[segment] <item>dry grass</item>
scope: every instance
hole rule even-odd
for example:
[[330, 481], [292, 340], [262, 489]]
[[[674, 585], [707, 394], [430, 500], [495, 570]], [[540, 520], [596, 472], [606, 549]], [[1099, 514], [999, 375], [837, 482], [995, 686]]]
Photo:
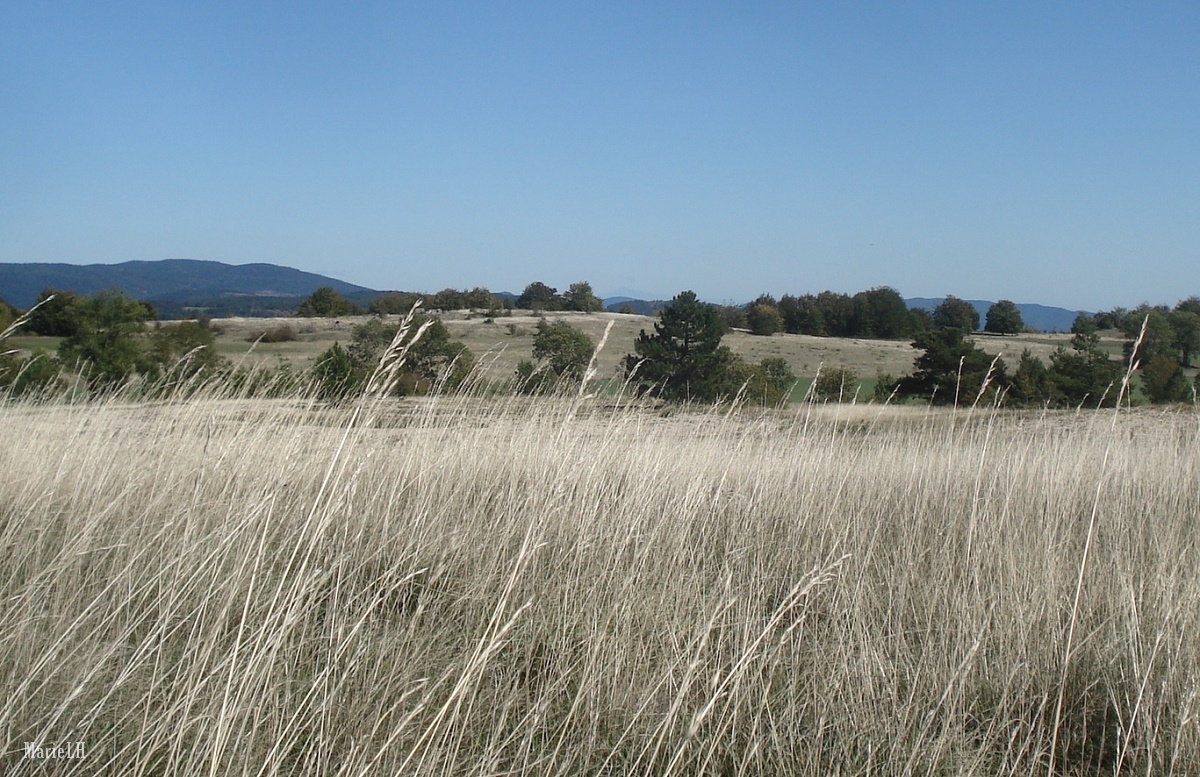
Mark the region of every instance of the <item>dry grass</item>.
[[[0, 726], [4, 774], [240, 775], [763, 774], [1195, 774], [1200, 771], [1200, 611], [1196, 519], [1200, 512], [1200, 426], [1194, 413], [1038, 414], [867, 407], [797, 407], [785, 412], [661, 411], [606, 401], [440, 398], [335, 409], [304, 400], [252, 401], [212, 397], [156, 404], [3, 405], [0, 499]], [[23, 742], [87, 742], [86, 759], [37, 764], [21, 757]], [[1090, 514], [1097, 520], [1076, 611], [1072, 612]]]

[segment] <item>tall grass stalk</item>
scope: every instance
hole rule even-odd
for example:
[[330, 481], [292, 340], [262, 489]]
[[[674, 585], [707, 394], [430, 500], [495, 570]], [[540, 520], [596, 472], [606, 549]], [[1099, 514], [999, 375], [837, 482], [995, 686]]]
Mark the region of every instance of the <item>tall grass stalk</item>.
[[[255, 775], [898, 774], [1193, 774], [1200, 771], [1196, 700], [1200, 687], [1200, 607], [1196, 523], [1200, 508], [1200, 426], [1192, 413], [1122, 408], [1119, 413], [1007, 412], [977, 404], [957, 410], [806, 403], [790, 409], [685, 408], [668, 415], [631, 397], [482, 397], [470, 394], [327, 404], [306, 396], [256, 399], [208, 383], [157, 403], [132, 403], [123, 397], [0, 404], [0, 681], [0, 770], [5, 774]], [[85, 741], [85, 758], [39, 763], [24, 757], [25, 742], [47, 746]]]

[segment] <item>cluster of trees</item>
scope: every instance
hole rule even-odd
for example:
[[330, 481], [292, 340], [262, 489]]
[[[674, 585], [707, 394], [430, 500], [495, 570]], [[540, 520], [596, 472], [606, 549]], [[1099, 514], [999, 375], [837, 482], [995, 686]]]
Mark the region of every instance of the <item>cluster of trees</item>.
[[[971, 304], [951, 296], [930, 313], [899, 310], [903, 302], [893, 289], [874, 289], [851, 297], [827, 294], [807, 297], [814, 307], [804, 308], [803, 298], [761, 298], [744, 310], [752, 329], [795, 326], [797, 311], [814, 311], [827, 326], [824, 308], [840, 297], [860, 331], [888, 337], [917, 329], [911, 343], [918, 352], [911, 375], [878, 377], [876, 397], [896, 396], [944, 404], [995, 400], [1018, 406], [1112, 405], [1118, 398], [1125, 363], [1138, 364], [1141, 391], [1150, 402], [1188, 402], [1200, 388], [1200, 375], [1190, 381], [1186, 373], [1200, 353], [1200, 298], [1192, 297], [1171, 308], [1158, 306], [1078, 316], [1069, 345], [1054, 350], [1047, 364], [1026, 349], [1014, 369], [977, 347], [973, 338], [981, 319]], [[32, 333], [59, 338], [57, 354], [0, 352], [0, 385], [16, 395], [78, 380], [96, 392], [138, 381], [147, 386], [176, 386], [209, 376], [248, 381], [216, 353], [214, 333], [206, 320], [157, 323], [153, 307], [115, 292], [88, 296], [46, 289], [26, 324]], [[662, 309], [652, 332], [642, 331], [623, 363], [627, 381], [639, 392], [670, 400], [708, 402], [744, 397], [763, 404], [776, 404], [789, 394], [797, 378], [783, 359], [767, 359], [752, 365], [720, 343], [730, 324], [730, 309], [703, 303], [686, 290]], [[566, 323], [540, 320], [530, 360], [521, 361], [516, 372], [517, 390], [534, 394], [579, 387], [596, 346], [588, 336]], [[473, 354], [436, 318], [419, 317], [415, 325], [426, 327], [409, 352], [395, 391], [403, 396], [463, 385], [475, 365]], [[357, 391], [370, 376], [400, 326], [375, 318], [353, 327], [348, 347], [336, 344], [320, 356], [309, 375], [323, 395], [334, 399]], [[527, 287], [522, 304], [556, 304], [561, 309], [596, 310], [600, 304], [585, 281], [562, 295], [538, 282]], [[1001, 301], [988, 310], [985, 332], [1010, 333], [1021, 329], [1020, 313], [1010, 301]], [[837, 369], [825, 371], [814, 390], [825, 399], [851, 394], [857, 377]], [[498, 299], [482, 288], [466, 292], [443, 291], [445, 305], [495, 303]], [[344, 311], [345, 298], [326, 288], [306, 299], [312, 310]], [[1120, 329], [1126, 336], [1123, 359], [1115, 360], [1101, 345], [1100, 328]], [[20, 313], [0, 300], [0, 330], [12, 323]], [[416, 298], [395, 299], [385, 301], [406, 313]], [[293, 385], [299, 385], [303, 376], [290, 376]]]
[[[889, 287], [878, 287], [852, 295], [828, 291], [800, 296], [784, 295], [778, 299], [766, 293], [745, 306], [723, 306], [720, 310], [728, 327], [748, 329], [752, 334], [766, 336], [782, 332], [807, 335], [872, 339], [905, 339], [920, 336], [936, 328], [954, 326], [972, 332], [980, 328], [979, 314], [971, 304], [951, 296], [932, 314], [920, 308], [910, 309], [897, 290]], [[1012, 301], [1002, 300], [989, 308], [985, 331], [998, 334], [1014, 334], [1023, 330], [1024, 326], [1019, 310]]]
[[568, 311], [593, 312], [603, 311], [603, 304], [587, 281], [574, 282], [561, 295], [557, 289], [539, 281], [530, 283], [514, 301], [495, 294], [482, 286], [468, 290], [444, 289], [434, 294], [419, 294], [411, 292], [385, 292], [378, 295], [362, 308], [331, 287], [319, 288], [301, 302], [296, 311], [298, 317], [337, 317], [366, 314], [381, 315], [407, 314], [418, 300], [423, 301], [423, 307], [428, 310], [468, 310], [483, 311], [493, 317], [507, 315], [514, 308], [544, 312]]
[[13, 352], [0, 356], [0, 385], [15, 394], [48, 389], [66, 381], [65, 374], [77, 374], [93, 392], [121, 386], [138, 376], [145, 382], [163, 387], [215, 374], [228, 366], [214, 350], [215, 337], [207, 321], [185, 321], [148, 327], [156, 318], [154, 309], [147, 303], [131, 299], [116, 291], [88, 296], [50, 289], [43, 291], [27, 322], [27, 330], [35, 334], [60, 338], [56, 357], [40, 349], [25, 357]]
[[[1012, 375], [1002, 359], [992, 358], [974, 345], [966, 325], [952, 323], [954, 319], [939, 308], [933, 315], [934, 329], [915, 338], [913, 346], [923, 352], [916, 358], [914, 374], [887, 383], [899, 396], [920, 397], [942, 404], [985, 397], [991, 399], [1002, 393], [1006, 404], [1022, 406], [1112, 406], [1119, 398], [1125, 365], [1132, 363], [1140, 366], [1141, 390], [1151, 403], [1188, 402], [1200, 388], [1200, 374], [1190, 386], [1183, 370], [1196, 350], [1200, 350], [1200, 326], [1190, 330], [1191, 323], [1200, 324], [1200, 299], [1182, 301], [1175, 311], [1148, 309], [1133, 311], [1119, 320], [1126, 337], [1123, 359], [1116, 362], [1101, 345], [1097, 318], [1081, 314], [1073, 324], [1070, 347], [1060, 346], [1051, 354], [1049, 366], [1025, 349]], [[1170, 324], [1178, 321], [1178, 330]]]
[[321, 287], [304, 299], [296, 309], [296, 315], [302, 317], [337, 317], [368, 314], [377, 315], [407, 314], [417, 301], [422, 301], [425, 308], [431, 310], [475, 310], [486, 311], [491, 315], [502, 315], [513, 307], [510, 302], [482, 287], [466, 290], [444, 289], [434, 294], [419, 294], [411, 292], [384, 292], [373, 298], [364, 309], [331, 287]]
[[[1119, 398], [1123, 366], [1102, 347], [1095, 320], [1082, 314], [1075, 322], [1069, 346], [1061, 346], [1052, 353], [1048, 365], [1025, 349], [1012, 374], [1004, 361], [979, 349], [970, 335], [979, 330], [979, 313], [965, 301], [950, 296], [928, 315], [928, 321], [911, 343], [918, 350], [913, 373], [898, 379], [884, 375], [877, 381], [876, 398], [895, 396], [943, 404], [1001, 401], [1011, 406], [1112, 406]], [[753, 397], [767, 401], [795, 381], [785, 363], [748, 365], [719, 343], [728, 321], [728, 310], [698, 302], [692, 292], [683, 292], [664, 309], [652, 335], [643, 330], [625, 364], [628, 377], [642, 392], [654, 392], [667, 399], [709, 401], [731, 397], [744, 387]], [[1194, 388], [1185, 380], [1182, 368], [1200, 347], [1186, 351], [1187, 340], [1155, 320], [1153, 313], [1135, 356], [1141, 363], [1142, 391], [1151, 402], [1183, 401], [1200, 388], [1200, 375]], [[814, 388], [819, 398], [838, 398], [852, 394], [858, 377], [844, 370], [834, 369], [824, 372]], [[1001, 301], [990, 308], [986, 330], [1003, 335], [1021, 330], [1020, 313], [1011, 302]], [[1138, 332], [1127, 322], [1126, 360], [1130, 357]], [[1187, 300], [1180, 309], [1187, 313], [1190, 304]], [[1191, 316], [1174, 317], [1190, 323]]]
[[[1183, 369], [1195, 366], [1194, 361], [1200, 353], [1200, 297], [1192, 296], [1177, 303], [1175, 307], [1142, 305], [1132, 311], [1121, 308], [1095, 314], [1087, 324], [1094, 329], [1118, 329], [1125, 335], [1124, 356], [1126, 360], [1134, 359], [1140, 363], [1143, 382], [1143, 390], [1152, 401], [1186, 401], [1192, 393]], [[1200, 375], [1194, 384], [1200, 389]]]
[[516, 308], [537, 311], [559, 311], [598, 312], [603, 310], [603, 303], [594, 293], [589, 281], [582, 281], [570, 284], [567, 290], [560, 295], [555, 288], [538, 281], [527, 285], [515, 302]]
[[[414, 317], [410, 331], [424, 330], [408, 349], [396, 385], [396, 393], [401, 396], [427, 394], [436, 388], [455, 389], [462, 385], [475, 366], [474, 356], [464, 344], [454, 340], [441, 320], [435, 317], [419, 315]], [[358, 393], [374, 373], [385, 351], [396, 337], [401, 324], [388, 324], [378, 318], [372, 318], [352, 328], [350, 345], [345, 349], [337, 342], [319, 356], [313, 366], [312, 375], [316, 389], [323, 398], [338, 399]]]
[[745, 307], [727, 306], [720, 309], [728, 327], [745, 328], [755, 335], [769, 335], [781, 332], [821, 336], [900, 339], [923, 327], [922, 312], [910, 310], [898, 291], [889, 287], [880, 287], [850, 295], [830, 291], [799, 296], [785, 295], [777, 299], [769, 294], [762, 295]]

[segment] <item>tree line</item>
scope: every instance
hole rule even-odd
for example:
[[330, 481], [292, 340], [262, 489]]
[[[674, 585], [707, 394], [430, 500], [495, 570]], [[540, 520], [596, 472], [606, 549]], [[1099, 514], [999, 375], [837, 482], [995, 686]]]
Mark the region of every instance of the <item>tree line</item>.
[[[752, 334], [761, 318], [795, 328], [797, 311], [838, 331], [910, 339], [917, 353], [910, 375], [877, 377], [874, 396], [878, 399], [916, 400], [944, 404], [983, 400], [1015, 406], [1067, 406], [1112, 404], [1118, 399], [1124, 364], [1136, 363], [1142, 392], [1150, 402], [1187, 402], [1200, 386], [1200, 376], [1190, 382], [1185, 374], [1200, 351], [1200, 298], [1191, 297], [1175, 305], [1120, 309], [1077, 317], [1069, 344], [1056, 349], [1047, 363], [1025, 350], [1014, 369], [978, 348], [973, 337], [981, 321], [972, 304], [950, 296], [931, 312], [907, 310], [895, 289], [877, 288], [851, 296], [831, 293], [774, 299], [764, 295], [741, 311]], [[145, 386], [175, 386], [209, 376], [245, 383], [253, 379], [216, 354], [213, 324], [206, 319], [160, 324], [151, 305], [114, 292], [89, 296], [47, 290], [26, 324], [33, 333], [60, 338], [56, 356], [40, 350], [22, 358], [14, 350], [0, 355], [0, 385], [17, 394], [47, 388], [71, 371], [94, 392], [127, 384], [136, 377]], [[624, 379], [639, 393], [669, 400], [708, 402], [738, 398], [773, 405], [788, 396], [797, 379], [783, 358], [749, 364], [720, 341], [738, 321], [729, 307], [703, 303], [686, 290], [660, 311], [652, 332], [642, 331], [623, 361]], [[311, 380], [323, 397], [338, 398], [360, 390], [401, 325], [376, 317], [352, 327], [348, 347], [337, 343], [320, 356], [307, 376], [280, 369], [289, 386]], [[541, 319], [530, 359], [521, 361], [513, 378], [517, 391], [538, 394], [578, 387], [595, 347], [586, 334], [564, 322]], [[401, 395], [462, 387], [476, 363], [467, 346], [454, 340], [439, 318], [421, 316], [415, 323], [425, 331], [412, 348], [395, 390]], [[584, 281], [561, 294], [543, 283], [530, 284], [516, 303], [538, 310], [599, 310], [601, 304]], [[1000, 334], [1021, 330], [1020, 313], [1010, 301], [1002, 301], [989, 308], [984, 331]], [[814, 388], [817, 397], [848, 396], [858, 377], [838, 368], [826, 371]], [[318, 288], [300, 307], [319, 315], [348, 315], [335, 290]], [[474, 308], [495, 311], [498, 298], [483, 289], [439, 293], [445, 305], [467, 302]], [[1115, 329], [1125, 334], [1124, 355], [1115, 361], [1101, 345], [1100, 329]], [[9, 325], [20, 313], [0, 300], [0, 330]], [[380, 304], [390, 309], [418, 298], [395, 293]]]

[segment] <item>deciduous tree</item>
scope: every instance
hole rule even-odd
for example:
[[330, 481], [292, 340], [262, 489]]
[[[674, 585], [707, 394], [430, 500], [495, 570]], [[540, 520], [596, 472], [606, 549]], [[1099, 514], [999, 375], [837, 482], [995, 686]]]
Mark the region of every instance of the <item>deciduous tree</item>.
[[603, 311], [603, 302], [595, 295], [589, 282], [582, 281], [571, 284], [563, 296], [564, 304], [564, 309], [588, 313]]
[[563, 305], [563, 299], [557, 294], [557, 289], [540, 282], [533, 282], [526, 287], [516, 301], [516, 307], [523, 309], [534, 310], [552, 311], [561, 310]]
[[932, 316], [932, 322], [935, 329], [945, 329], [950, 328], [957, 329], [965, 335], [975, 332], [979, 327], [979, 313], [972, 304], [954, 296], [947, 296], [934, 310]]
[[355, 304], [331, 287], [325, 286], [317, 289], [303, 300], [297, 309], [296, 315], [302, 317], [333, 317], [353, 315], [360, 311]]
[[784, 322], [773, 298], [768, 295], [764, 295], [755, 300], [748, 308], [746, 315], [746, 322], [751, 334], [761, 336], [769, 336], [784, 329]]
[[561, 321], [549, 323], [543, 320], [539, 322], [537, 333], [534, 338], [532, 353], [534, 358], [544, 362], [557, 377], [577, 382], [581, 379], [595, 349], [594, 343], [584, 332]]
[[1018, 334], [1024, 329], [1024, 323], [1020, 311], [1012, 300], [1001, 300], [992, 304], [987, 311], [984, 331], [994, 334]]
[[106, 292], [90, 298], [77, 298], [68, 309], [73, 321], [73, 333], [60, 342], [58, 351], [60, 359], [66, 365], [77, 364], [85, 371], [90, 388], [99, 389], [119, 386], [136, 374], [151, 376], [156, 375], [158, 363], [147, 351], [142, 335], [146, 322], [154, 318], [154, 310], [149, 304], [129, 298], [118, 292]]
[[1143, 389], [1148, 399], [1155, 404], [1187, 401], [1190, 393], [1188, 384], [1181, 366], [1173, 357], [1158, 354], [1142, 367]]

